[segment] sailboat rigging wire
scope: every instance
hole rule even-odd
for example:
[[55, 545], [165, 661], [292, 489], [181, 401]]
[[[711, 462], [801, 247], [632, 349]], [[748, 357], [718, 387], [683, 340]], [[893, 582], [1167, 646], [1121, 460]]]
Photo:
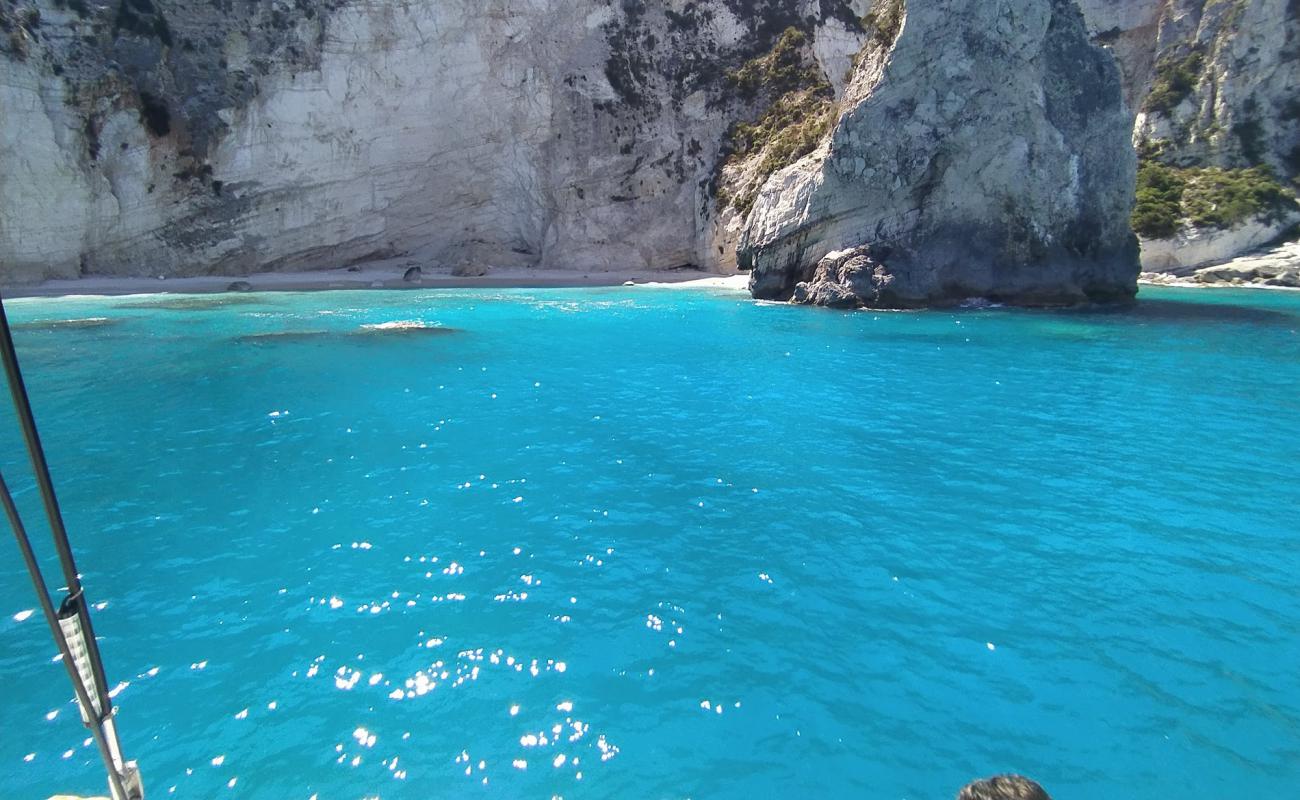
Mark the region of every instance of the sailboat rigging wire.
[[98, 646], [91, 623], [88, 608], [20, 369], [4, 305], [0, 297], [0, 356], [64, 577], [68, 593], [58, 610], [54, 609], [44, 578], [12, 495], [0, 474], [0, 499], [37, 593], [41, 608], [73, 685], [84, 722], [91, 731], [104, 761], [114, 800], [138, 800], [144, 796], [139, 774], [133, 762], [124, 762], [112, 717], [113, 710]]
[[87, 711], [96, 708], [78, 673], [76, 664], [58, 620], [58, 615], [50, 599], [47, 586], [17, 508], [2, 474], [0, 474], [0, 500], [19, 547], [36, 592], [43, 616], [47, 622], [73, 686], [84, 721], [90, 730], [106, 766], [114, 797], [126, 797], [109, 745], [100, 726], [101, 719], [89, 720]]

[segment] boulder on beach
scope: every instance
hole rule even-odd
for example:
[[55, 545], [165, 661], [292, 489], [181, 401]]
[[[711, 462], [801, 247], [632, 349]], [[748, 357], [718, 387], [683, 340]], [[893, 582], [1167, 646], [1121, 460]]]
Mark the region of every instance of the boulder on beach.
[[423, 278], [421, 266], [410, 266], [405, 272], [402, 279], [406, 282], [420, 282]]
[[481, 277], [489, 274], [489, 267], [481, 262], [463, 261], [458, 263], [453, 267], [451, 272], [453, 276], [460, 277]]
[[239, 280], [231, 283], [226, 287], [226, 291], [231, 292], [248, 292], [253, 290], [252, 284], [247, 281]]
[[1234, 259], [1225, 263], [1196, 270], [1191, 277], [1193, 281], [1208, 285], [1236, 285], [1247, 284], [1294, 288], [1300, 288], [1300, 242], [1289, 242], [1271, 250]]

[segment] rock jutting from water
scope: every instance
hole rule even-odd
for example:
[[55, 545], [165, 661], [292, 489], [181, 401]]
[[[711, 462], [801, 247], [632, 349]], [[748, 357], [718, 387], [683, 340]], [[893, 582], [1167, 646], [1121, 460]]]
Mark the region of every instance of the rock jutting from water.
[[[1128, 226], [1136, 161], [1128, 144], [1130, 124], [1114, 59], [1089, 41], [1079, 10], [1063, 0], [911, 2], [901, 5], [893, 27], [879, 29], [857, 64], [834, 127], [815, 152], [771, 177], [760, 191], [739, 243], [740, 263], [752, 267], [751, 289], [755, 296], [833, 305], [910, 307], [957, 302], [973, 297], [1030, 305], [1125, 300], [1136, 294], [1137, 242]], [[866, 245], [870, 251], [837, 252]]]
[[881, 254], [870, 247], [858, 247], [853, 249], [829, 253], [820, 260], [808, 280], [796, 284], [791, 299], [796, 304], [817, 305], [835, 308], [853, 308], [864, 305], [873, 306], [897, 305], [897, 297], [889, 290], [894, 279], [884, 264], [874, 258]]

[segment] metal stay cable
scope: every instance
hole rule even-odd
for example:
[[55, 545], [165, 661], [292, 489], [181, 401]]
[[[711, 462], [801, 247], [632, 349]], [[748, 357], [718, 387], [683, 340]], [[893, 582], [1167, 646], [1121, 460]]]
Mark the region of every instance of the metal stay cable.
[[88, 608], [20, 369], [4, 305], [0, 297], [0, 357], [63, 573], [68, 593], [57, 611], [53, 607], [47, 587], [12, 495], [0, 475], [0, 498], [38, 595], [40, 604], [73, 683], [84, 723], [91, 729], [105, 763], [114, 800], [133, 800], [144, 797], [138, 770], [133, 763], [123, 761], [113, 718], [113, 709], [97, 641], [92, 627]]
[[[42, 613], [47, 622], [73, 686], [80, 709], [94, 709], [95, 705], [87, 694], [59, 622], [58, 615], [51, 601], [45, 581], [16, 505], [1, 472], [0, 474], [0, 499], [35, 589]], [[114, 797], [127, 797], [112, 756], [112, 752], [100, 724], [101, 720], [95, 720], [95, 724], [88, 724], [106, 767]]]
[[[40, 492], [44, 508], [63, 572], [69, 598], [81, 598], [82, 588], [60, 510], [18, 362], [3, 302], [0, 297], [0, 354], [13, 402]], [[82, 609], [78, 613], [90, 644], [95, 682], [103, 694], [107, 695], [107, 687], [88, 615], [84, 611], [85, 603], [80, 603]], [[111, 710], [111, 704], [105, 707], [106, 712]]]

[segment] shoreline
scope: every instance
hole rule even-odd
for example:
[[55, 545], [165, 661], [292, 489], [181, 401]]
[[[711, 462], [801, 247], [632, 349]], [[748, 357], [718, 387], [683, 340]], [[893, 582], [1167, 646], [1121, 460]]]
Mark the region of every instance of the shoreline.
[[[419, 281], [404, 281], [405, 265], [394, 260], [360, 267], [296, 272], [269, 272], [246, 275], [213, 275], [166, 278], [106, 276], [48, 280], [40, 283], [0, 287], [0, 295], [7, 300], [36, 298], [115, 297], [135, 295], [384, 290], [456, 289], [534, 289], [635, 287], [659, 289], [693, 289], [708, 288], [747, 293], [749, 275], [743, 273], [729, 275], [698, 270], [635, 270], [585, 271], [558, 269], [500, 268], [480, 277], [456, 276], [445, 270], [424, 273]], [[1253, 282], [1232, 283], [1222, 282], [1208, 283], [1170, 276], [1153, 279], [1146, 273], [1137, 281], [1139, 287], [1182, 288], [1203, 290], [1250, 289], [1297, 292], [1300, 288]], [[248, 283], [251, 288], [233, 290], [229, 287], [236, 282]]]
[[[0, 295], [6, 299], [93, 296], [121, 296], [141, 294], [205, 294], [238, 291], [247, 293], [312, 291], [454, 289], [460, 288], [491, 289], [601, 288], [630, 285], [659, 289], [704, 288], [745, 291], [749, 280], [747, 274], [727, 275], [696, 270], [640, 270], [586, 271], [557, 269], [501, 268], [479, 277], [454, 276], [447, 270], [425, 271], [419, 280], [405, 281], [406, 259], [395, 259], [359, 267], [299, 272], [268, 272], [249, 275], [205, 276], [162, 278], [106, 276], [48, 280], [41, 283], [0, 287]], [[234, 290], [231, 285], [238, 282], [247, 283], [250, 288]]]
[[1204, 290], [1260, 290], [1290, 292], [1300, 291], [1300, 287], [1280, 286], [1257, 282], [1230, 283], [1224, 282], [1208, 283], [1176, 278], [1169, 279], [1138, 279], [1139, 290], [1143, 287], [1170, 288], [1180, 288]]

